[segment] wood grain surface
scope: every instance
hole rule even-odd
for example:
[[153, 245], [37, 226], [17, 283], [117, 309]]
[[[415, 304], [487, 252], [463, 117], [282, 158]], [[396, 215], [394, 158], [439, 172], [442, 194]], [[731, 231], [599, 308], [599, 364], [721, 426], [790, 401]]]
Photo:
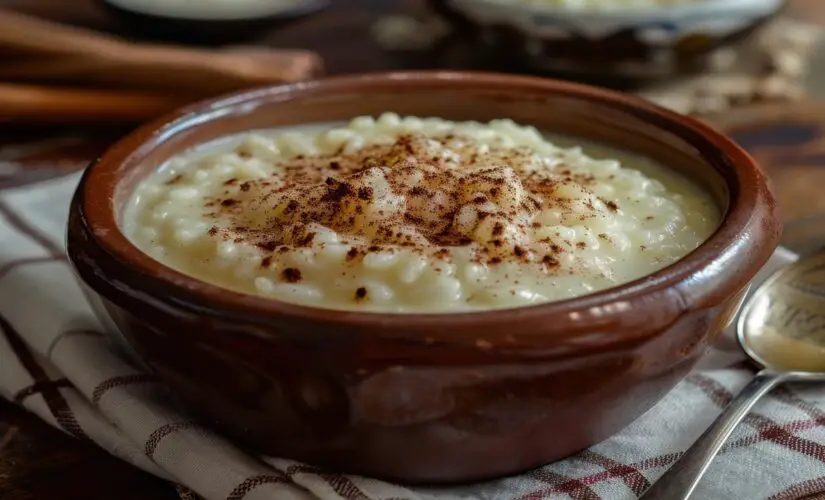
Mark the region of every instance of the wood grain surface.
[[788, 222], [818, 214], [825, 214], [825, 103], [806, 102], [797, 105], [772, 108], [753, 113], [742, 112], [742, 117], [727, 120], [722, 126], [744, 147], [748, 150], [769, 173], [781, 204], [783, 218]]
[[[126, 465], [99, 450], [63, 435], [22, 411], [0, 401], [0, 500], [162, 500], [179, 498], [174, 487]], [[787, 221], [825, 213], [825, 104], [805, 102], [795, 105], [742, 111], [727, 117], [716, 125], [729, 131], [754, 154], [774, 179]], [[260, 42], [271, 46], [314, 49], [323, 56], [328, 73], [334, 74], [385, 69], [442, 67], [491, 69], [489, 63], [480, 52], [444, 47], [429, 52], [394, 54], [383, 52], [369, 37], [369, 28], [377, 17], [392, 12], [414, 12], [423, 8], [418, 0], [348, 0], [332, 2], [333, 6], [323, 12], [267, 34]], [[93, 130], [25, 129], [0, 127], [0, 189], [36, 181], [80, 169], [124, 130]], [[6, 7], [64, 22], [116, 32], [116, 25], [89, 0], [0, 0], [0, 7]], [[825, 25], [825, 3], [821, 0], [792, 0], [792, 12], [796, 15]], [[814, 68], [825, 77], [825, 67]]]

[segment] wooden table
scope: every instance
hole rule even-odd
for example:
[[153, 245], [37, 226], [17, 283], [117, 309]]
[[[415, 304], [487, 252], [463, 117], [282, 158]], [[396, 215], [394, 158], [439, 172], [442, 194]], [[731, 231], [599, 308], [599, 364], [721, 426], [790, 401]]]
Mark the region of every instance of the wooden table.
[[[112, 500], [163, 500], [180, 498], [173, 487], [124, 464], [92, 446], [80, 443], [48, 427], [33, 417], [5, 402], [0, 402], [0, 500]], [[825, 105], [803, 103], [798, 105], [742, 112], [724, 125], [732, 129], [736, 137], [760, 159], [773, 176], [789, 220], [816, 213], [825, 213], [825, 198], [815, 190], [825, 184]], [[335, 1], [330, 9], [268, 35], [264, 41], [274, 46], [311, 48], [325, 57], [329, 74], [395, 68], [460, 67], [484, 68], [484, 64], [468, 53], [454, 52], [393, 55], [382, 52], [366, 35], [374, 18], [389, 12], [411, 11], [421, 7], [417, 0], [348, 0], [344, 2]], [[97, 132], [91, 141], [64, 144], [48, 152], [27, 157], [27, 167], [18, 171], [0, 171], [0, 188], [30, 182], [80, 168], [121, 131]], [[91, 0], [0, 0], [0, 5], [58, 20], [106, 30], [114, 29], [110, 20], [95, 8]], [[825, 25], [825, 4], [820, 0], [794, 0], [792, 6], [796, 14]], [[0, 135], [0, 145], [41, 140], [55, 136], [56, 130], [24, 130]], [[825, 78], [824, 66], [816, 69]]]

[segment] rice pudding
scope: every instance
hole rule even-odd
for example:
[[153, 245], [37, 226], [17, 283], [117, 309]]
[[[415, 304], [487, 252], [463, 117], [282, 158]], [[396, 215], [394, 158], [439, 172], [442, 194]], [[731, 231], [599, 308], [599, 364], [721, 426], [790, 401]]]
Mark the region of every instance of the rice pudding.
[[333, 309], [396, 312], [448, 312], [515, 307], [570, 298], [620, 285], [656, 271], [687, 255], [711, 235], [720, 221], [719, 209], [702, 189], [675, 173], [640, 157], [616, 154], [608, 159], [596, 159], [608, 149], [590, 155], [580, 147], [564, 147], [562, 138], [549, 139], [534, 128], [519, 125], [510, 120], [495, 120], [487, 124], [385, 114], [376, 119], [360, 116], [347, 124], [258, 131], [223, 139], [177, 155], [135, 189], [122, 218], [122, 229], [135, 245], [159, 261], [183, 273], [226, 288], [288, 302]]

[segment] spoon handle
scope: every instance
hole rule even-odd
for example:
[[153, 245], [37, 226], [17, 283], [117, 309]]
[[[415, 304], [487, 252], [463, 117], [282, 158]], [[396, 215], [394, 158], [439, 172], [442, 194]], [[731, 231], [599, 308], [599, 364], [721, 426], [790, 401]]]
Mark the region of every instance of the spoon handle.
[[731, 403], [728, 407], [704, 433], [656, 483], [641, 496], [642, 500], [688, 500], [712, 461], [734, 430], [758, 400], [776, 386], [786, 380], [787, 374], [764, 370], [759, 372]]

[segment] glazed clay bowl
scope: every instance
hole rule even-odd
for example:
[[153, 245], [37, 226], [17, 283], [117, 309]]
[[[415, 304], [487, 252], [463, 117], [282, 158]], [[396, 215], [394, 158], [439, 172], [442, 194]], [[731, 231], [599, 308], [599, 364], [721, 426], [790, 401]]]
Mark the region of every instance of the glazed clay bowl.
[[[67, 248], [76, 272], [107, 322], [116, 325], [141, 359], [204, 419], [242, 443], [261, 451], [347, 472], [412, 483], [469, 481], [514, 473], [560, 459], [611, 436], [645, 412], [682, 379], [736, 313], [746, 287], [775, 249], [779, 234], [775, 203], [763, 174], [745, 152], [710, 127], [631, 96], [560, 81], [480, 73], [424, 72], [363, 75], [253, 90], [191, 106], [144, 127], [116, 144], [86, 171], [71, 205]], [[716, 234], [677, 264], [627, 285], [575, 299], [517, 309], [455, 314], [388, 314], [334, 311], [300, 306], [229, 291], [180, 274], [137, 250], [119, 229], [118, 218], [135, 184], [175, 153], [217, 137], [254, 129], [336, 121], [388, 111], [457, 120], [508, 118], [543, 129], [607, 143], [654, 158], [692, 178], [712, 194], [725, 216]]]
[[723, 47], [731, 46], [744, 39], [780, 11], [788, 1], [784, 0], [702, 0], [680, 5], [639, 7], [577, 8], [536, 4], [520, 4], [513, 0], [428, 0], [431, 7], [472, 38], [495, 47], [509, 60], [517, 59], [533, 70], [604, 79], [637, 80], [659, 79], [702, 69], [711, 53]]

